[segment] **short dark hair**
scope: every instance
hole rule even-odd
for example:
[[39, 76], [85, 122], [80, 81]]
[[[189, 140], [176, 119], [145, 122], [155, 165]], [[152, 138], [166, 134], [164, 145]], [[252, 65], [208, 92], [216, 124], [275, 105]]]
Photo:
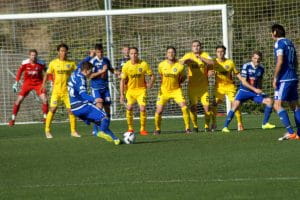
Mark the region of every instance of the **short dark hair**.
[[133, 49], [137, 51], [138, 53], [139, 51], [137, 47], [129, 47], [129, 51]]
[[59, 49], [61, 48], [65, 48], [68, 52], [69, 48], [68, 45], [64, 44], [66, 43], [62, 43], [57, 46], [57, 51], [61, 50]]
[[28, 51], [28, 54], [33, 53], [39, 54], [38, 53], [36, 49], [31, 49]]
[[99, 43], [95, 44], [95, 48], [94, 46], [95, 50], [103, 50], [103, 46], [102, 43]]
[[223, 45], [217, 45], [215, 49], [216, 50], [220, 48], [221, 48], [225, 51], [226, 51], [226, 47]]
[[168, 51], [169, 49], [173, 49], [176, 54], [176, 48], [173, 46], [167, 46], [166, 50]]
[[258, 51], [256, 50], [252, 52], [251, 57], [254, 57], [252, 56], [257, 55], [261, 58], [263, 57], [261, 56], [263, 56], [261, 51]]
[[279, 24], [273, 24], [271, 28], [272, 29], [272, 33], [276, 32], [275, 35], [275, 37], [285, 37], [285, 30], [283, 26]]
[[94, 67], [93, 66], [90, 62], [84, 61], [81, 66], [81, 70], [90, 70]]
[[202, 42], [201, 44], [200, 40], [194, 40], [193, 39], [192, 44], [197, 42], [198, 44], [199, 42], [200, 46], [202, 46]]

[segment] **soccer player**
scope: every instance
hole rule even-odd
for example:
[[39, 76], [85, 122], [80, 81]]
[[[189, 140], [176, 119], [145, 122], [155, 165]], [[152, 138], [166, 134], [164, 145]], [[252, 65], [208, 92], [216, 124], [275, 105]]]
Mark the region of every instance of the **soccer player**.
[[273, 102], [271, 98], [267, 97], [263, 92], [261, 88], [262, 88], [262, 83], [264, 71], [264, 67], [261, 65], [262, 53], [258, 51], [253, 51], [251, 58], [251, 62], [246, 63], [242, 66], [241, 75], [241, 84], [239, 89], [235, 97], [232, 108], [227, 115], [222, 132], [230, 132], [228, 127], [233, 117], [235, 112], [239, 107], [242, 103], [248, 100], [252, 100], [259, 104], [265, 104], [264, 115], [262, 126], [263, 129], [271, 129], [276, 127], [268, 122], [272, 111]]
[[122, 58], [118, 60], [116, 70], [118, 71], [118, 75], [121, 71], [122, 73], [122, 69], [125, 63], [130, 59], [129, 54], [129, 45], [123, 45], [122, 50], [122, 52], [121, 50], [123, 56]]
[[[239, 80], [243, 80], [239, 72], [236, 68], [236, 66], [233, 60], [225, 58], [226, 48], [225, 46], [221, 45], [220, 45], [216, 47], [216, 54], [215, 65], [213, 66], [213, 70], [209, 70], [209, 76], [211, 75], [215, 75], [216, 80], [215, 89], [215, 98], [216, 106], [213, 106], [212, 111], [212, 124], [211, 129], [212, 131], [216, 129], [216, 123], [217, 105], [221, 103], [224, 99], [225, 95], [227, 96], [232, 105], [235, 96], [236, 90], [233, 79], [233, 73]], [[242, 122], [241, 113], [239, 109], [237, 109], [235, 113], [236, 119], [237, 117], [238, 127], [238, 131], [240, 131], [244, 130], [244, 128]]]
[[209, 107], [208, 83], [208, 79], [207, 75], [208, 67], [215, 65], [213, 60], [208, 53], [202, 50], [202, 43], [198, 40], [193, 40], [192, 43], [192, 52], [187, 53], [180, 59], [184, 64], [188, 66], [188, 94], [190, 102], [190, 115], [193, 126], [193, 131], [198, 133], [197, 112], [197, 106], [199, 98], [203, 106], [205, 114], [205, 131], [209, 131], [210, 114]]
[[161, 126], [162, 114], [164, 106], [168, 101], [170, 99], [174, 99], [176, 103], [180, 106], [183, 114], [183, 118], [185, 126], [185, 132], [190, 134], [190, 126], [189, 115], [187, 105], [180, 86], [186, 79], [185, 70], [184, 66], [176, 59], [176, 51], [175, 47], [169, 46], [166, 52], [166, 59], [160, 63], [158, 67], [158, 71], [161, 77], [161, 87], [158, 96], [156, 104], [155, 123], [155, 128], [154, 135], [159, 135], [161, 132]]
[[[125, 63], [122, 70], [120, 88], [120, 102], [124, 105], [124, 89], [127, 80], [127, 87], [128, 89], [126, 93], [126, 98], [127, 102], [126, 109], [127, 107], [126, 114], [127, 121], [128, 127], [128, 132], [134, 132], [133, 127], [133, 105], [137, 102], [139, 106], [140, 112], [140, 135], [148, 135], [148, 132], [146, 130], [146, 109], [147, 87], [149, 90], [153, 86], [155, 79], [151, 69], [148, 64], [148, 63], [144, 61], [139, 59], [138, 54], [138, 49], [135, 47], [131, 47], [129, 51], [130, 60]], [[150, 79], [147, 83], [146, 76], [150, 76]]]
[[93, 123], [97, 126], [100, 131], [96, 135], [110, 142], [114, 142], [115, 146], [120, 144], [120, 140], [113, 134], [109, 128], [110, 121], [106, 113], [101, 109], [93, 105], [102, 101], [98, 98], [91, 97], [87, 92], [87, 78], [91, 77], [93, 66], [90, 62], [83, 62], [81, 66], [81, 70], [77, 70], [73, 72], [68, 82], [68, 88], [71, 105], [71, 110], [73, 114], [83, 120], [88, 124]]
[[[272, 29], [272, 37], [275, 41], [274, 52], [276, 61], [276, 65], [275, 69], [274, 74], [273, 86], [275, 90], [274, 99], [274, 108], [277, 112], [283, 125], [286, 127], [287, 131], [279, 140], [288, 140], [299, 139], [300, 131], [300, 112], [298, 100], [298, 91], [297, 93], [298, 85], [298, 79], [296, 71], [298, 66], [297, 56], [295, 47], [291, 40], [285, 38], [285, 30], [283, 26], [278, 24], [274, 24], [271, 29]], [[282, 107], [282, 102], [288, 102], [289, 105], [294, 112], [294, 118], [297, 128], [297, 134], [293, 129], [290, 122], [287, 111]]]
[[45, 68], [45, 64], [42, 60], [37, 59], [38, 53], [36, 49], [33, 49], [29, 50], [29, 58], [23, 61], [17, 72], [16, 78], [16, 82], [14, 83], [13, 88], [14, 92], [17, 92], [22, 73], [24, 73], [24, 79], [21, 90], [19, 93], [17, 98], [13, 106], [12, 118], [9, 122], [9, 126], [13, 126], [15, 124], [15, 120], [21, 105], [21, 104], [30, 91], [35, 90], [36, 93], [40, 98], [42, 102], [42, 111], [44, 116], [44, 120], [45, 120], [48, 110], [48, 104], [47, 100], [46, 91], [45, 89], [41, 89], [43, 80], [43, 74], [46, 69]]
[[[46, 74], [52, 74], [54, 77], [54, 81], [53, 85], [49, 111], [47, 115], [45, 127], [45, 135], [47, 139], [53, 138], [50, 129], [51, 124], [58, 105], [62, 102], [64, 103], [68, 113], [70, 122], [71, 134], [72, 137], [81, 137], [76, 130], [76, 119], [71, 110], [69, 95], [68, 96], [67, 82], [72, 72], [76, 69], [76, 65], [74, 61], [67, 60], [68, 46], [63, 43], [57, 46], [58, 57], [50, 62], [49, 67]], [[47, 76], [45, 76], [43, 82], [43, 89], [47, 80]]]

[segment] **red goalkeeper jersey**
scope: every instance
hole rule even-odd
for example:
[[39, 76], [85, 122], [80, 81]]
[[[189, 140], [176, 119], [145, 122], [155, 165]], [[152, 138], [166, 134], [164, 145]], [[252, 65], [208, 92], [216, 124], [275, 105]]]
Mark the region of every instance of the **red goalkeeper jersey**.
[[23, 77], [24, 83], [22, 84], [37, 85], [42, 84], [43, 78], [43, 71], [45, 71], [45, 63], [43, 63], [43, 62], [39, 60], [38, 59], [36, 63], [32, 64], [29, 59], [27, 59], [23, 61], [21, 66], [20, 67], [17, 72], [16, 79], [16, 81], [19, 81], [23, 72], [24, 72], [24, 79]]

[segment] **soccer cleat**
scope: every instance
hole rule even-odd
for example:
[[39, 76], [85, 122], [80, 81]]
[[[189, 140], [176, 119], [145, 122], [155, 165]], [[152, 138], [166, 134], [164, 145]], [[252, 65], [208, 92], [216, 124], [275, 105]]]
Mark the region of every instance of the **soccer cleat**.
[[276, 127], [275, 125], [269, 123], [265, 123], [267, 124], [262, 125], [262, 129], [272, 129]]
[[222, 130], [223, 133], [229, 133], [231, 131], [226, 127], [225, 126]]
[[8, 126], [12, 127], [13, 126], [15, 125], [15, 120], [10, 120], [8, 124]]
[[208, 128], [204, 128], [204, 132], [209, 132], [212, 131]]
[[126, 132], [134, 133], [134, 130], [130, 129]]
[[50, 132], [46, 132], [45, 135], [47, 139], [52, 139], [53, 137], [51, 133]]
[[216, 131], [217, 127], [217, 125], [216, 124], [212, 124], [211, 127], [211, 132], [212, 132]]
[[198, 133], [199, 132], [198, 127], [193, 127], [193, 132]]
[[71, 133], [71, 136], [76, 138], [80, 138], [82, 136], [80, 135], [76, 132], [72, 132], [74, 133]]
[[115, 145], [119, 145], [121, 143], [120, 139], [117, 139], [113, 140], [113, 141]]
[[159, 130], [155, 130], [153, 133], [153, 135], [160, 135], [161, 133], [161, 131]]
[[291, 133], [285, 133], [283, 137], [278, 138], [279, 141], [288, 140], [299, 140], [299, 135], [298, 137], [297, 133], [289, 134]]
[[148, 132], [146, 130], [142, 130], [141, 132], [140, 130], [140, 135], [146, 136], [147, 134], [148, 136]]
[[113, 138], [109, 135], [103, 132], [103, 131], [99, 131], [101, 132], [98, 132], [97, 136], [104, 139], [109, 142], [113, 142]]
[[186, 129], [185, 132], [185, 134], [191, 134], [193, 132], [189, 129]]
[[244, 131], [244, 127], [242, 123], [238, 123], [237, 128], [238, 131]]

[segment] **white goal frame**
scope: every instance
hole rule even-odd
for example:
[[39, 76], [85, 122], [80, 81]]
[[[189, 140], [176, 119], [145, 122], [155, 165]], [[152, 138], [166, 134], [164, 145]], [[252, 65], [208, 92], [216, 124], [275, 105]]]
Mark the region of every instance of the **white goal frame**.
[[[191, 6], [172, 7], [154, 8], [127, 9], [111, 9], [111, 5], [109, 4], [110, 0], [105, 0], [105, 10], [80, 11], [60, 12], [31, 13], [21, 14], [6, 14], [0, 15], [0, 21], [7, 20], [15, 20], [38, 19], [45, 19], [64, 18], [91, 17], [102, 16], [106, 17], [106, 25], [107, 47], [107, 55], [112, 61], [114, 67], [114, 59], [113, 38], [111, 18], [112, 16], [125, 15], [158, 14], [161, 13], [178, 13], [185, 12], [208, 11], [221, 11], [222, 19], [222, 36], [223, 44], [227, 49], [226, 55], [227, 57], [232, 55], [231, 46], [229, 42], [228, 9], [226, 4], [211, 5]], [[116, 91], [112, 96], [114, 104], [112, 104], [112, 115], [116, 110]], [[226, 111], [228, 112], [230, 109], [230, 103], [226, 97]], [[110, 88], [112, 88], [112, 85], [110, 81]]]

